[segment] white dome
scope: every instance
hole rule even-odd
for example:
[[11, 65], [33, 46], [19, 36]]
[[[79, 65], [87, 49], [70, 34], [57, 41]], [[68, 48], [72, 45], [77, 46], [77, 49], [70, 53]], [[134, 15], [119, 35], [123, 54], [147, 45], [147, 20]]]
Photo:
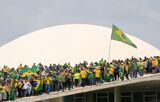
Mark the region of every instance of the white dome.
[[[69, 62], [72, 64], [83, 62], [84, 60], [89, 62], [93, 61], [97, 61], [103, 58], [107, 60], [108, 58], [109, 46], [111, 35], [111, 29], [109, 28], [100, 26], [83, 24], [70, 24], [66, 25], [63, 25], [51, 27], [36, 31], [23, 36], [10, 42], [6, 44], [0, 48], [0, 65], [16, 66], [20, 64], [20, 63], [24, 64], [31, 65], [35, 62], [35, 63], [39, 63], [40, 62], [47, 65], [51, 63], [54, 63], [59, 64], [57, 63], [64, 64], [65, 62]], [[154, 47], [147, 43], [137, 38], [127, 34], [128, 37], [136, 44], [138, 48], [136, 49], [126, 44], [116, 41], [112, 40], [111, 49], [111, 55], [110, 60], [115, 59], [123, 59], [133, 57], [131, 56], [137, 57], [141, 57], [148, 56], [148, 57], [156, 55], [160, 55], [160, 51]]]

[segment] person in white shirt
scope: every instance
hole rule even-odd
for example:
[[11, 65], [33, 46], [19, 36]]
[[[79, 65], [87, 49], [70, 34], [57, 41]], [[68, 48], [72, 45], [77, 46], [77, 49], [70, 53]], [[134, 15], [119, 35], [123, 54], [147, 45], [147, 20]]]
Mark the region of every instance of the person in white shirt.
[[22, 84], [24, 84], [22, 90], [23, 88], [24, 97], [26, 97], [27, 93], [28, 85], [28, 81], [26, 80], [22, 82], [24, 83]]
[[32, 87], [30, 81], [28, 80], [26, 84], [27, 84], [27, 93], [29, 97], [31, 94], [31, 89]]

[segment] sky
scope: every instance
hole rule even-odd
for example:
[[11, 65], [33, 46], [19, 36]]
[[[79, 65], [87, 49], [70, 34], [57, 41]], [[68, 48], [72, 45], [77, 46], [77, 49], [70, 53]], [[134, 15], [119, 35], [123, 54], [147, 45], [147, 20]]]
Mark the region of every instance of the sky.
[[1, 46], [10, 41], [28, 33], [48, 27], [59, 25], [68, 24], [91, 24], [103, 26], [111, 28], [113, 23], [120, 28], [126, 33], [130, 34], [139, 38], [147, 42], [160, 49], [160, 8], [159, 3], [160, 5], [160, 0], [0, 0], [0, 44]]

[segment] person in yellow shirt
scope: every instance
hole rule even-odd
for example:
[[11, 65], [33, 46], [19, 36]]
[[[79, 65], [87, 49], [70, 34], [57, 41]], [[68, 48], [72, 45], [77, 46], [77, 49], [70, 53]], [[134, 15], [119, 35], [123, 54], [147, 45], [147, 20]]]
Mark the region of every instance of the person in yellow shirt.
[[18, 67], [18, 72], [20, 72], [23, 67], [23, 65], [21, 63]]
[[2, 70], [4, 74], [4, 78], [7, 78], [8, 76], [9, 71], [9, 67], [5, 65], [4, 66]]
[[2, 100], [5, 101], [7, 100], [7, 93], [5, 87], [6, 86], [2, 86]]
[[75, 72], [74, 76], [75, 84], [76, 88], [78, 86], [81, 75], [81, 74], [78, 70], [77, 72]]
[[51, 86], [50, 85], [52, 80], [50, 76], [48, 75], [49, 76], [45, 77], [44, 81], [45, 79], [45, 83], [46, 85], [45, 86], [46, 92], [48, 95], [51, 90], [50, 89]]
[[23, 65], [21, 63], [18, 67], [18, 69], [22, 69], [23, 67]]
[[156, 73], [157, 71], [157, 63], [156, 58], [153, 58], [152, 61], [152, 73]]
[[155, 61], [156, 67], [156, 73], [158, 71], [158, 67], [159, 63], [158, 64], [158, 59], [159, 58], [155, 57]]
[[125, 65], [124, 64], [124, 69], [125, 75], [127, 80], [129, 80], [128, 74], [129, 76], [129, 63], [127, 61]]
[[110, 80], [111, 78], [113, 82], [114, 79], [114, 74], [113, 76], [114, 72], [114, 67], [111, 62], [109, 69]]
[[100, 84], [100, 68], [98, 66], [96, 69], [95, 68], [93, 72], [95, 73], [96, 82], [96, 85]]
[[81, 82], [82, 87], [84, 87], [86, 83], [86, 76], [87, 74], [85, 70], [83, 69], [81, 70], [81, 74], [82, 84]]
[[8, 82], [5, 86], [5, 89], [7, 93], [7, 100], [10, 100], [10, 86]]

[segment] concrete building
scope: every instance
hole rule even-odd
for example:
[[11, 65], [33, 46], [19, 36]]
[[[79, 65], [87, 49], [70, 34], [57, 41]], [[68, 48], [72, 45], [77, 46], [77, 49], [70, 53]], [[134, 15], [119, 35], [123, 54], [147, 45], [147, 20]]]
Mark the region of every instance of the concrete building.
[[15, 102], [31, 102], [35, 101], [40, 102], [160, 102], [160, 73], [158, 74], [154, 74], [146, 75], [142, 77], [135, 79], [126, 80], [122, 81], [108, 82], [101, 85], [86, 86], [86, 87], [77, 88], [63, 92], [53, 92], [49, 94], [46, 94], [39, 96], [28, 97], [22, 98], [15, 100]]
[[[111, 40], [111, 29], [105, 27], [93, 25], [83, 24], [71, 24], [67, 25], [64, 25], [52, 27], [47, 28], [30, 33], [25, 35], [10, 42], [6, 44], [0, 48], [0, 54], [1, 58], [0, 59], [1, 65], [3, 64], [7, 65], [11, 67], [17, 67], [20, 63], [25, 64], [31, 65], [34, 63], [43, 63], [44, 65], [48, 65], [53, 63], [57, 63], [63, 64], [69, 61], [73, 65], [84, 61], [91, 62], [97, 61], [103, 58], [107, 60], [108, 56], [110, 41], [111, 41], [111, 45], [111, 53], [110, 60], [117, 59], [121, 59], [130, 58], [133, 56], [138, 58], [146, 56], [148, 57], [156, 55], [160, 55], [160, 51], [151, 45], [137, 38], [130, 35], [126, 34], [137, 46], [138, 48], [136, 49], [126, 44], [119, 42]], [[41, 101], [43, 100], [47, 101], [62, 102], [160, 102], [160, 81], [159, 83], [160, 75], [158, 74], [150, 76], [148, 75], [142, 78], [123, 81], [106, 83], [99, 86], [88, 86], [84, 88], [74, 89], [70, 91], [62, 92], [56, 93], [58, 92], [51, 93], [50, 95], [46, 94], [41, 96], [29, 97], [24, 98], [15, 100], [17, 102]], [[47, 100], [51, 98], [53, 100]]]
[[[35, 61], [35, 63], [40, 63], [40, 62], [46, 65], [48, 65], [52, 63], [59, 63], [63, 64], [67, 62], [70, 62], [73, 66], [76, 62], [77, 63], [83, 62], [84, 60], [89, 62], [94, 61], [98, 61], [102, 58], [106, 59], [107, 61], [108, 57], [109, 48], [111, 37], [111, 29], [109, 28], [100, 26], [84, 24], [70, 24], [66, 25], [63, 25], [51, 27], [40, 30], [27, 34], [12, 41], [4, 45], [0, 48], [0, 54], [1, 58], [0, 59], [0, 65], [5, 64], [12, 67], [19, 65], [19, 63], [32, 65]], [[160, 51], [151, 45], [137, 38], [130, 35], [126, 34], [137, 46], [138, 48], [136, 49], [124, 43], [112, 40], [111, 45], [111, 53], [110, 60], [115, 59], [121, 59], [130, 58], [133, 56], [139, 58], [137, 57], [142, 57], [146, 56], [148, 57], [156, 55], [160, 55]]]

